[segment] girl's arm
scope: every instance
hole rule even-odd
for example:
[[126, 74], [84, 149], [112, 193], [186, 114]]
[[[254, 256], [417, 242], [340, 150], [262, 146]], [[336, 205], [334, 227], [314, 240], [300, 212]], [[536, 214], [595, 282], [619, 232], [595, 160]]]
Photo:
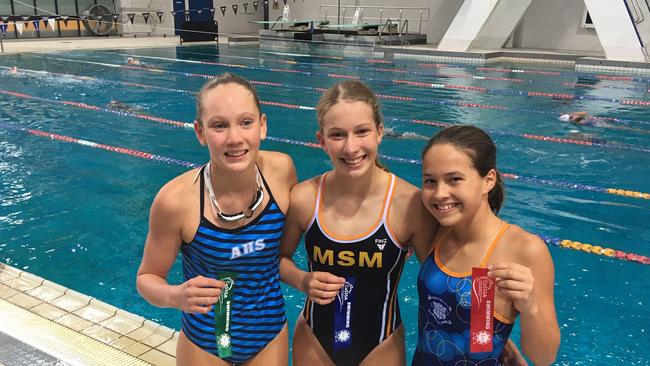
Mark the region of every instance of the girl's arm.
[[411, 205], [413, 206], [412, 211], [416, 216], [412, 222], [415, 229], [411, 242], [411, 244], [415, 251], [418, 260], [421, 264], [429, 254], [433, 248], [433, 241], [439, 227], [438, 223], [432, 215], [425, 208], [420, 198], [420, 193], [418, 192], [416, 201]]
[[390, 230], [395, 229], [394, 233], [403, 233], [408, 239], [402, 242], [409, 245], [409, 255], [414, 251], [419, 262], [423, 261], [431, 250], [434, 237], [438, 229], [439, 225], [432, 215], [428, 212], [423, 203], [420, 190], [416, 187], [405, 181], [397, 177], [394, 194], [388, 216], [388, 225]]
[[519, 263], [499, 263], [489, 266], [489, 276], [496, 279], [496, 286], [508, 296], [509, 296], [520, 315], [521, 335], [521, 347], [523, 351], [535, 365], [549, 365], [555, 360], [560, 342], [560, 334], [557, 322], [554, 301], [554, 266], [546, 245], [536, 236], [526, 233], [526, 239], [520, 242], [521, 254]]
[[213, 304], [217, 302], [223, 283], [214, 279], [198, 276], [180, 285], [170, 285], [167, 281], [167, 275], [178, 254], [182, 239], [181, 233], [184, 207], [179, 202], [185, 201], [178, 196], [180, 190], [169, 187], [170, 183], [161, 190], [154, 200], [150, 212], [149, 229], [145, 245], [143, 257], [137, 275], [137, 288], [140, 294], [153, 305], [160, 307], [170, 307], [182, 309], [183, 311], [197, 313], [207, 313]]
[[290, 202], [280, 246], [280, 276], [282, 281], [307, 294], [311, 300], [319, 304], [326, 304], [332, 302], [345, 282], [344, 278], [338, 277], [326, 272], [307, 272], [298, 268], [293, 261], [293, 256], [305, 230], [307, 222], [311, 218], [312, 212], [307, 202], [313, 202], [313, 196], [307, 188], [308, 181], [295, 186], [290, 195]]

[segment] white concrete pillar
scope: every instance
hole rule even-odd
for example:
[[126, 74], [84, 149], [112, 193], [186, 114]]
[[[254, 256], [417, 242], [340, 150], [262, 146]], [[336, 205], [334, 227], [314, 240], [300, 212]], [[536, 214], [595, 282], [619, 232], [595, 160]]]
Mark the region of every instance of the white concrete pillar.
[[499, 0], [465, 0], [438, 46], [438, 50], [461, 51], [465, 51], [469, 49], [479, 33], [479, 32], [488, 19], [495, 8]]
[[625, 1], [599, 0], [585, 0], [585, 4], [588, 10], [594, 25], [597, 34], [605, 53], [607, 59], [631, 61], [645, 61], [641, 43], [639, 41], [633, 24], [625, 5]]
[[489, 17], [479, 32], [474, 42], [470, 47], [484, 49], [498, 49], [502, 48], [509, 38], [533, 0], [499, 0], [499, 1]]

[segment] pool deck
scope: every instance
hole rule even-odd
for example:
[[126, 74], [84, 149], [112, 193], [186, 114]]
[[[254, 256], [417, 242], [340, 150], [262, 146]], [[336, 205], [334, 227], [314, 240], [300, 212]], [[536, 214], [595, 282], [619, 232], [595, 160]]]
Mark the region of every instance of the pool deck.
[[72, 38], [74, 37], [60, 38], [36, 39], [6, 39], [3, 41], [4, 47], [4, 54], [10, 54], [30, 52], [77, 50], [108, 49], [133, 48], [141, 48], [162, 47], [175, 46], [180, 44], [180, 40], [178, 36], [168, 37], [114, 37], [108, 38], [86, 37]]
[[98, 300], [26, 272], [4, 264], [0, 264], [0, 352], [0, 366], [55, 365], [146, 365], [167, 366], [175, 365], [175, 353], [178, 331], [158, 324]]
[[[650, 75], [650, 62], [635, 62], [605, 59], [604, 53], [599, 51], [577, 51], [510, 48], [492, 49], [473, 49], [469, 51], [439, 51], [436, 44], [415, 44], [399, 46], [372, 46], [371, 52], [387, 59], [396, 59], [400, 58], [426, 61], [467, 63], [472, 64], [485, 64], [496, 62], [551, 64], [557, 67], [573, 68], [577, 71], [594, 72], [608, 72], [622, 74], [635, 74]], [[217, 42], [194, 42], [181, 44], [179, 36], [153, 37], [82, 37], [23, 39], [7, 39], [3, 40], [4, 50], [0, 55], [33, 52], [103, 49], [127, 49], [178, 46], [190, 46], [200, 44], [217, 44]], [[294, 48], [309, 44], [313, 45], [318, 43], [288, 39], [286, 34], [260, 31], [260, 35], [248, 34], [239, 34], [219, 35], [218, 44], [241, 45], [260, 42], [260, 38], [283, 42], [283, 48]], [[352, 47], [368, 52], [368, 45], [360, 44]], [[349, 53], [344, 49], [340, 49], [343, 54]]]

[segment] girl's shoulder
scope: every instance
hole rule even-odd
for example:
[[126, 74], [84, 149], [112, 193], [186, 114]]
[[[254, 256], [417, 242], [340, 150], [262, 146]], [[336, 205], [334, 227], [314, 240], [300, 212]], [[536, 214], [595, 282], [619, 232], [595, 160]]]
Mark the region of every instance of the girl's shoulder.
[[[414, 246], [416, 246], [416, 251], [421, 250], [422, 253], [427, 252], [434, 234], [438, 229], [438, 225], [434, 218], [425, 208], [421, 196], [421, 190], [417, 187], [406, 181], [396, 176], [395, 183], [388, 213], [388, 226], [401, 238], [403, 242], [411, 241]], [[417, 248], [418, 246], [422, 246], [422, 248]]]
[[154, 200], [151, 208], [155, 208], [172, 215], [182, 216], [183, 213], [192, 210], [199, 200], [199, 176], [200, 168], [195, 168], [184, 173], [174, 178], [161, 187]]
[[317, 196], [320, 182], [322, 175], [318, 175], [298, 183], [292, 188], [291, 193], [291, 205], [298, 205], [313, 206]]
[[501, 243], [504, 244], [502, 248], [504, 252], [508, 252], [513, 257], [512, 259], [520, 263], [529, 263], [534, 261], [542, 255], [548, 255], [549, 251], [546, 245], [542, 239], [536, 235], [529, 232], [515, 224], [511, 224], [501, 239]]
[[420, 189], [403, 179], [395, 175], [395, 183], [391, 199], [391, 211], [402, 216], [407, 215], [415, 209], [421, 207], [421, 200]]
[[289, 214], [286, 220], [296, 222], [304, 230], [305, 230], [314, 213], [316, 206], [316, 202], [318, 195], [319, 180], [321, 176], [316, 176], [296, 184], [291, 190], [290, 195], [290, 205]]
[[273, 151], [267, 151], [259, 150], [257, 162], [263, 176], [272, 187], [274, 194], [279, 194], [282, 192], [288, 196], [289, 190], [293, 187], [297, 180], [295, 167], [293, 161], [290, 156], [284, 153]]
[[295, 167], [292, 158], [287, 154], [280, 152], [274, 151], [260, 150], [258, 153], [257, 163], [264, 174], [277, 174], [282, 175], [291, 174], [295, 175]]

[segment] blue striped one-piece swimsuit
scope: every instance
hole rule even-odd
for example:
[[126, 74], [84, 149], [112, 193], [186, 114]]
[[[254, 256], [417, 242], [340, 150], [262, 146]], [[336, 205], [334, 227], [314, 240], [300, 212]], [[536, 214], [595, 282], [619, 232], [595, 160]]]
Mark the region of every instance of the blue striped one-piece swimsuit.
[[[225, 360], [237, 364], [242, 363], [252, 358], [274, 339], [283, 328], [286, 322], [286, 318], [279, 274], [279, 244], [285, 220], [285, 217], [275, 201], [266, 181], [262, 179], [270, 198], [264, 210], [251, 222], [241, 227], [233, 229], [218, 228], [203, 215], [205, 182], [202, 174], [204, 167], [200, 173], [200, 197], [201, 217], [200, 224], [192, 242], [181, 246], [184, 279], [188, 280], [200, 275], [215, 279], [220, 272], [236, 272], [238, 276], [235, 284], [231, 317], [231, 343], [233, 355]], [[207, 352], [218, 355], [218, 349], [216, 343], [214, 310], [204, 314], [182, 313], [182, 330], [189, 340]]]

